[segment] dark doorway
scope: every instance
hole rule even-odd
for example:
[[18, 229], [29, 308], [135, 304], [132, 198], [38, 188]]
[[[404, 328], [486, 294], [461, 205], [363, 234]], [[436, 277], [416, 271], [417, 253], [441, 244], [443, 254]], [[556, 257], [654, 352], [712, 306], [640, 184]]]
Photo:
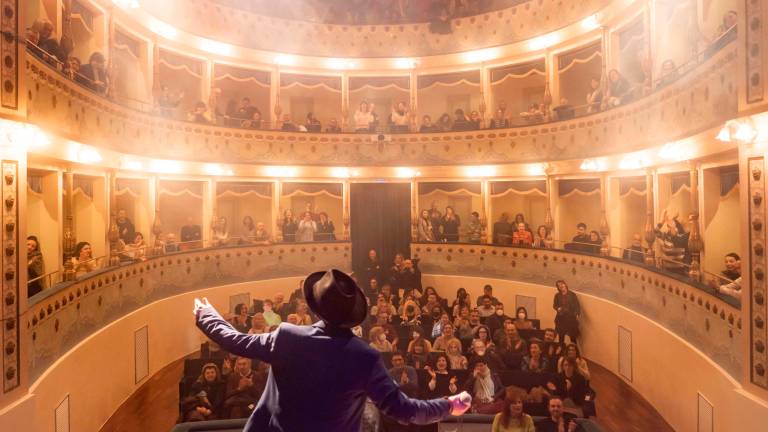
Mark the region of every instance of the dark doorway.
[[350, 231], [352, 242], [352, 265], [356, 272], [365, 267], [369, 249], [376, 249], [383, 267], [388, 269], [392, 264], [395, 253], [401, 252], [407, 257], [410, 253], [411, 230], [410, 213], [410, 183], [352, 183], [350, 199], [351, 207]]

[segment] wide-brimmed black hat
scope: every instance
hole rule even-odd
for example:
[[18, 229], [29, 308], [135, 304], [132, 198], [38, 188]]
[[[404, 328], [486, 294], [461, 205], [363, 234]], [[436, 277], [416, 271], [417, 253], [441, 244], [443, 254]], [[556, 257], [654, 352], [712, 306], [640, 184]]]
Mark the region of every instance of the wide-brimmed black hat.
[[303, 290], [306, 301], [311, 310], [330, 325], [343, 328], [352, 328], [362, 323], [367, 315], [367, 302], [364, 294], [353, 279], [345, 273], [336, 269], [311, 273], [304, 281]]

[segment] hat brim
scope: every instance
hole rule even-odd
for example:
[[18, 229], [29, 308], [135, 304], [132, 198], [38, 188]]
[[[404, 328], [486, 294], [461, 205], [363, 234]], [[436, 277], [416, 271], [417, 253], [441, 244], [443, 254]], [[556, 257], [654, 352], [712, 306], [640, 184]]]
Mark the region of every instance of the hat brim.
[[354, 284], [356, 288], [355, 293], [355, 303], [348, 316], [340, 321], [336, 318], [328, 316], [315, 298], [313, 286], [326, 274], [326, 271], [319, 271], [310, 274], [305, 278], [303, 286], [303, 291], [306, 302], [310, 309], [318, 315], [321, 319], [338, 327], [347, 328], [352, 328], [361, 324], [367, 318], [367, 303], [366, 298], [363, 292], [355, 282], [344, 272], [340, 272], [345, 278], [349, 278], [349, 282]]

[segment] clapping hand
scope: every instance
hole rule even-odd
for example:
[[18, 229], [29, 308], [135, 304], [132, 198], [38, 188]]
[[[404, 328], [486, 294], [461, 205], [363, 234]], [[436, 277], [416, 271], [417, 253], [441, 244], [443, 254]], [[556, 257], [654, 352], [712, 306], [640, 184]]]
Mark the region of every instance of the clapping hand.
[[196, 317], [200, 310], [206, 307], [210, 307], [211, 306], [206, 297], [203, 297], [202, 302], [200, 299], [196, 298], [194, 300], [194, 304], [193, 313]]
[[454, 416], [461, 416], [469, 409], [471, 405], [472, 397], [465, 391], [460, 394], [448, 397], [449, 402], [451, 403], [451, 414]]
[[571, 420], [568, 424], [568, 432], [575, 432], [577, 428], [577, 423], [576, 425], [575, 421]]

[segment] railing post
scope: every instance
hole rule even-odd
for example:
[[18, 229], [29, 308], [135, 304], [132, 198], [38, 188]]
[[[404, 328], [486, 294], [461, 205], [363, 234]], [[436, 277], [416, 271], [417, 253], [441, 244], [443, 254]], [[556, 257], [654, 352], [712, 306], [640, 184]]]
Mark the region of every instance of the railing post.
[[275, 234], [274, 236], [275, 242], [283, 242], [282, 227], [282, 211], [280, 203], [282, 184], [279, 179], [274, 181], [273, 185], [272, 196], [272, 208], [273, 216], [275, 223]]
[[654, 187], [652, 170], [648, 169], [646, 175], [646, 221], [644, 231], [644, 235], [647, 245], [647, 249], [645, 254], [644, 263], [649, 266], [655, 266], [655, 258], [654, 243], [656, 239], [655, 231], [654, 202], [654, 198], [653, 187]]
[[692, 280], [699, 281], [701, 276], [700, 255], [703, 248], [703, 242], [701, 238], [699, 226], [698, 171], [698, 163], [690, 162], [691, 204], [692, 212], [690, 216], [690, 228], [688, 244], [688, 248], [691, 255], [691, 263], [688, 275]]
[[483, 244], [491, 243], [491, 239], [488, 228], [489, 224], [488, 221], [491, 216], [491, 185], [489, 180], [485, 179], [481, 181], [481, 197], [483, 205], [481, 212], [480, 224], [482, 229], [480, 242]]
[[345, 179], [343, 183], [342, 197], [343, 211], [342, 213], [343, 233], [342, 239], [346, 241], [350, 241], [350, 220], [351, 216], [350, 211], [350, 190], [351, 184], [349, 179]]
[[418, 235], [418, 227], [420, 214], [418, 206], [418, 182], [413, 178], [410, 183], [410, 191], [411, 219], [411, 233], [412, 241], [416, 242], [419, 240]]
[[64, 174], [64, 183], [66, 198], [65, 196], [63, 212], [64, 214], [63, 239], [64, 259], [63, 268], [64, 266], [63, 281], [71, 281], [75, 279], [75, 271], [72, 259], [76, 243], [76, 235], [74, 227], [73, 200], [73, 186], [74, 176], [69, 168]]
[[609, 224], [607, 218], [607, 199], [608, 191], [606, 174], [602, 174], [600, 178], [601, 209], [601, 218], [599, 226], [599, 231], [602, 238], [602, 243], [600, 251], [601, 255], [606, 256], [610, 256], [611, 251], [609, 242], [610, 234]]
[[108, 212], [109, 218], [109, 224], [107, 236], [109, 243], [109, 250], [108, 254], [110, 266], [114, 266], [119, 265], [119, 259], [118, 255], [119, 249], [119, 243], [120, 235], [116, 220], [117, 207], [116, 184], [116, 175], [114, 169], [108, 171], [108, 204], [109, 208]]
[[163, 228], [160, 216], [160, 190], [159, 177], [155, 176], [151, 182], [151, 192], [153, 200], [154, 210], [154, 217], [153, 224], [151, 229], [154, 236], [154, 252], [158, 255], [164, 253], [162, 235]]

